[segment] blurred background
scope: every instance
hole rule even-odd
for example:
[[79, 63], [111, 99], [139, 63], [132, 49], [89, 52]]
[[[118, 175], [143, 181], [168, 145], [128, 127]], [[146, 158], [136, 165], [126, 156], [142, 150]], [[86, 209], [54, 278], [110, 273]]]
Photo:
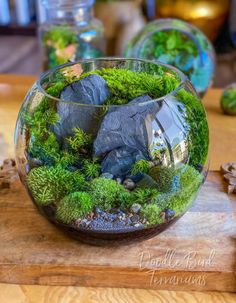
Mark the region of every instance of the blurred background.
[[[131, 1], [105, 0], [95, 1], [93, 9], [95, 16], [103, 22], [107, 43], [105, 54], [113, 56], [121, 56], [123, 47], [147, 22], [160, 18], [177, 18], [193, 24], [201, 29], [211, 41], [215, 48], [217, 56], [217, 66], [214, 81], [214, 87], [222, 87], [236, 80], [236, 0], [137, 0]], [[42, 71], [42, 67], [39, 42], [37, 36], [39, 26], [44, 23], [47, 18], [45, 8], [42, 4], [42, 0], [0, 0], [0, 73], [9, 73], [38, 75]]]

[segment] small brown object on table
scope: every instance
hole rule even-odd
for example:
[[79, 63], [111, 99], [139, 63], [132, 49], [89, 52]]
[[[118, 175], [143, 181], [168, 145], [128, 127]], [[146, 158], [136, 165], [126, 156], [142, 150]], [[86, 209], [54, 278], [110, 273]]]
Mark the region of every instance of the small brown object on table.
[[[136, 244], [119, 247], [115, 249], [110, 247], [100, 248], [88, 246], [70, 239], [41, 217], [32, 204], [20, 183], [16, 182], [12, 190], [6, 189], [2, 190], [0, 196], [0, 281], [6, 283], [29, 283], [59, 285], [102, 286], [107, 285], [119, 287], [147, 288], [151, 287], [156, 290], [81, 288], [73, 288], [53, 287], [0, 285], [0, 303], [31, 302], [41, 302], [50, 301], [50, 303], [67, 301], [78, 302], [117, 302], [118, 298], [122, 302], [200, 302], [235, 302], [236, 298], [235, 294], [211, 292], [203, 293], [190, 291], [190, 289], [235, 291], [236, 245], [236, 225], [235, 221], [236, 213], [236, 206], [235, 195], [226, 195], [226, 183], [223, 182], [219, 172], [211, 172], [206, 183], [193, 207], [172, 227], [153, 239]], [[236, 153], [236, 143], [232, 140], [236, 133], [236, 118], [222, 115], [219, 105], [220, 90], [210, 90], [205, 98], [205, 102], [210, 127], [211, 143], [211, 170], [217, 170], [222, 163], [234, 161]], [[35, 79], [31, 77], [10, 76], [2, 75], [0, 79], [0, 131], [3, 136], [8, 157], [13, 156], [13, 133], [16, 117], [25, 94]], [[151, 273], [146, 270], [157, 266], [157, 270], [150, 286]], [[0, 157], [3, 161], [2, 148], [0, 145]], [[187, 292], [173, 291], [186, 288]], [[144, 257], [141, 262], [142, 253], [148, 253]], [[169, 248], [176, 253], [170, 254]], [[41, 295], [46, 301], [40, 301]], [[150, 260], [155, 259], [148, 263], [150, 251]], [[170, 259], [176, 263], [170, 263]], [[158, 289], [169, 289], [164, 291]]]
[[226, 163], [221, 166], [221, 172], [224, 176], [224, 178], [228, 183], [228, 194], [236, 193], [236, 163], [232, 162], [233, 163]]

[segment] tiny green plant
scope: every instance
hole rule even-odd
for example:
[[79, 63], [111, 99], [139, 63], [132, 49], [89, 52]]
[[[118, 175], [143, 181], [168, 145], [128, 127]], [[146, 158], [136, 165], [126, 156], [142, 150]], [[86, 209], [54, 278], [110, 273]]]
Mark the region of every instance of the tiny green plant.
[[149, 204], [156, 201], [160, 193], [157, 189], [151, 188], [145, 188], [143, 189], [139, 188], [132, 192], [132, 201], [136, 203], [138, 203], [142, 205]]
[[96, 160], [91, 161], [86, 159], [86, 160], [83, 161], [83, 171], [85, 176], [89, 178], [95, 178], [99, 177], [101, 170], [101, 165], [98, 163], [96, 163]]
[[78, 151], [83, 147], [85, 147], [92, 143], [92, 136], [86, 133], [81, 129], [77, 127], [73, 129], [74, 136], [67, 138], [67, 140], [72, 150], [77, 151]]
[[138, 160], [138, 162], [137, 160], [133, 166], [131, 171], [132, 175], [138, 174], [139, 173], [148, 174], [150, 169], [150, 162], [146, 160]]

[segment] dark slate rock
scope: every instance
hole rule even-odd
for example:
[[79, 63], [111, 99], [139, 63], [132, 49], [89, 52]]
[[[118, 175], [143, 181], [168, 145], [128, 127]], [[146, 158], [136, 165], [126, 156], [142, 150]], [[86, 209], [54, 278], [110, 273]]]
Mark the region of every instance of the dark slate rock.
[[103, 160], [101, 165], [102, 173], [109, 173], [117, 177], [127, 175], [130, 171], [131, 168], [136, 161], [144, 158], [144, 156], [141, 152], [136, 149], [130, 148], [125, 146], [120, 148], [115, 149], [108, 154]]
[[128, 103], [134, 106], [124, 106], [112, 108], [109, 110], [102, 123], [96, 139], [94, 143], [94, 150], [96, 155], [99, 156], [103, 154], [125, 146], [131, 149], [136, 149], [143, 153], [146, 159], [149, 155], [148, 148], [152, 139], [152, 122], [161, 105], [157, 102], [152, 102], [145, 104], [138, 104], [140, 103], [144, 103], [152, 99], [147, 95], [143, 95], [136, 98]]
[[110, 96], [110, 93], [106, 82], [101, 76], [97, 75], [89, 75], [83, 79], [75, 82], [67, 86], [63, 89], [61, 93], [60, 98], [67, 101], [69, 103], [62, 102], [58, 102], [57, 107], [57, 111], [60, 116], [60, 120], [54, 127], [54, 131], [56, 135], [59, 140], [65, 137], [72, 135], [72, 129], [75, 127], [79, 127], [88, 133], [96, 134], [99, 127], [99, 122], [97, 118], [97, 115], [100, 109], [95, 107], [83, 106], [78, 105], [74, 104], [70, 104], [70, 102], [82, 104], [95, 105], [99, 105], [103, 104], [106, 99]]

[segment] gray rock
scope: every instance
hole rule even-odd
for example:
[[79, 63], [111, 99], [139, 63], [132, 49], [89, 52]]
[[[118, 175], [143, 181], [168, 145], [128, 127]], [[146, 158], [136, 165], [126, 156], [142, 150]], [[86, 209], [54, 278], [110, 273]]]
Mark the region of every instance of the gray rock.
[[133, 213], [136, 214], [138, 213], [141, 208], [141, 205], [137, 203], [135, 203], [130, 207], [132, 208], [130, 208]]
[[133, 149], [125, 146], [120, 148], [115, 149], [108, 154], [104, 159], [102, 162], [101, 167], [102, 173], [106, 172], [111, 174], [117, 177], [121, 177], [128, 174], [129, 173], [131, 168], [136, 161], [144, 158], [144, 156], [141, 152], [136, 149]]
[[152, 122], [161, 105], [159, 102], [152, 102], [145, 104], [145, 102], [152, 100], [147, 94], [136, 98], [127, 104], [130, 105], [112, 108], [109, 110], [102, 123], [95, 141], [94, 142], [94, 151], [97, 156], [101, 156], [103, 154], [125, 146], [131, 149], [136, 149], [142, 152], [146, 159], [149, 157], [149, 146], [152, 140]]
[[100, 175], [101, 178], [112, 179], [113, 179], [114, 176], [112, 174], [108, 173], [104, 173]]
[[99, 105], [103, 104], [106, 99], [110, 96], [110, 93], [106, 82], [101, 76], [97, 75], [90, 75], [80, 80], [75, 82], [67, 86], [63, 89], [61, 93], [60, 98], [68, 102], [57, 102], [57, 111], [60, 116], [59, 122], [55, 125], [53, 129], [56, 135], [59, 140], [65, 137], [72, 135], [72, 129], [75, 127], [79, 127], [88, 133], [92, 134], [96, 134], [100, 123], [98, 118], [100, 109], [95, 107], [76, 105], [78, 104], [71, 104], [70, 102], [81, 104], [94, 105]]
[[134, 214], [130, 219], [133, 224], [135, 224], [139, 223], [139, 216], [136, 214]]
[[153, 134], [152, 133], [152, 122], [157, 113], [162, 105], [158, 102], [145, 103], [152, 99], [147, 95], [143, 95], [132, 100], [129, 105], [112, 108], [111, 107], [104, 119], [98, 132], [97, 138], [94, 142], [94, 151], [96, 156], [100, 156], [107, 154], [102, 163], [102, 172], [108, 172], [117, 177], [121, 177], [127, 175], [135, 161], [142, 159], [149, 159], [149, 147], [152, 141]]
[[129, 190], [133, 190], [135, 187], [135, 182], [131, 179], [127, 179], [125, 180], [124, 180], [123, 184], [125, 188]]

